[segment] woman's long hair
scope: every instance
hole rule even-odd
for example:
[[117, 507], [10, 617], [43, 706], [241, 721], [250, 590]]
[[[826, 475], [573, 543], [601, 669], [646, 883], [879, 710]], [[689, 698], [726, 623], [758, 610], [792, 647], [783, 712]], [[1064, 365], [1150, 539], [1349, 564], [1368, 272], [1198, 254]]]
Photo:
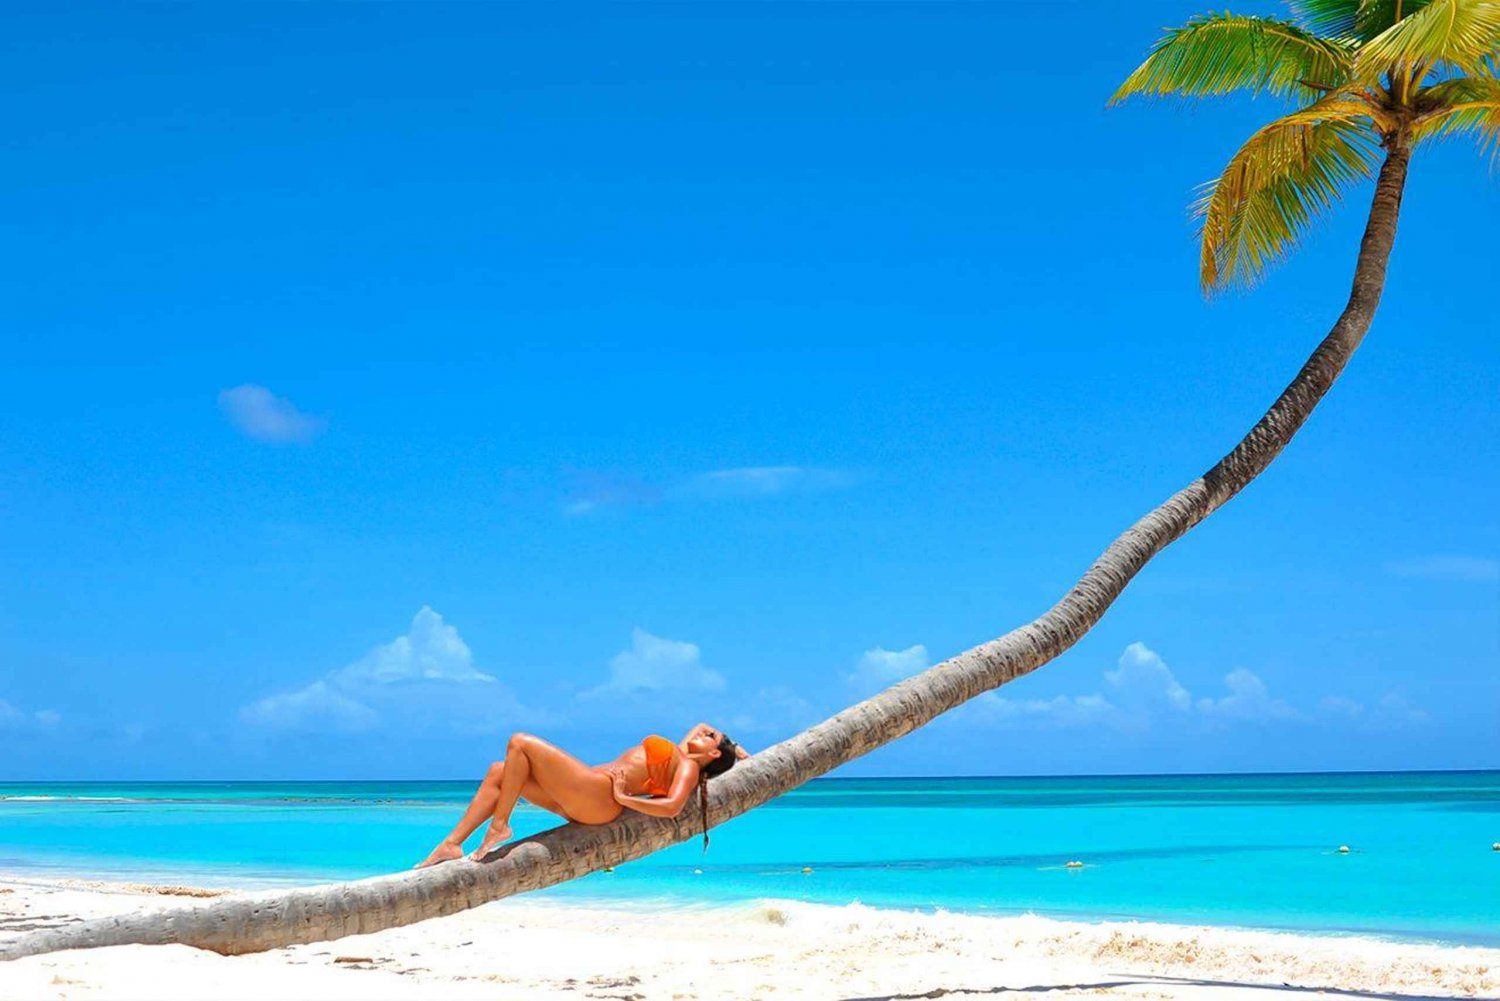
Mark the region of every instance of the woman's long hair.
[[707, 851], [709, 845], [707, 787], [708, 779], [726, 772], [734, 766], [738, 759], [738, 745], [726, 735], [722, 735], [718, 745], [719, 756], [701, 766], [698, 781], [698, 794], [702, 826], [703, 844], [703, 852]]

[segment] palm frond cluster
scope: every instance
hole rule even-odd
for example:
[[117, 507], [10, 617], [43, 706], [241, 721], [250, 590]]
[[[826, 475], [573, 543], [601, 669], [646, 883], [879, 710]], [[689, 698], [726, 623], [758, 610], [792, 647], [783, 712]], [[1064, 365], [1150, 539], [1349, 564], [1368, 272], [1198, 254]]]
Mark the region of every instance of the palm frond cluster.
[[1114, 95], [1112, 104], [1134, 95], [1201, 97], [1242, 91], [1268, 94], [1294, 102], [1293, 110], [1256, 131], [1232, 157], [1220, 177], [1205, 185], [1195, 210], [1202, 221], [1200, 279], [1206, 292], [1253, 283], [1287, 254], [1315, 217], [1335, 204], [1350, 184], [1374, 175], [1385, 153], [1442, 137], [1470, 136], [1497, 158], [1500, 151], [1500, 0], [1293, 0], [1290, 19], [1221, 13], [1201, 16], [1167, 32]]

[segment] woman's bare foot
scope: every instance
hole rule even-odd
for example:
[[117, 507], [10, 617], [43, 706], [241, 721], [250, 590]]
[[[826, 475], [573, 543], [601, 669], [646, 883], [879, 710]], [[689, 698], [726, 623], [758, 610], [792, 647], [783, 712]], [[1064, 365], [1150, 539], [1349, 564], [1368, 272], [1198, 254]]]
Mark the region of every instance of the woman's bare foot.
[[423, 868], [438, 864], [442, 862], [454, 860], [463, 857], [463, 846], [444, 839], [426, 858], [412, 868]]
[[507, 824], [498, 825], [492, 824], [486, 833], [479, 847], [471, 856], [474, 860], [482, 860], [511, 838], [512, 828]]

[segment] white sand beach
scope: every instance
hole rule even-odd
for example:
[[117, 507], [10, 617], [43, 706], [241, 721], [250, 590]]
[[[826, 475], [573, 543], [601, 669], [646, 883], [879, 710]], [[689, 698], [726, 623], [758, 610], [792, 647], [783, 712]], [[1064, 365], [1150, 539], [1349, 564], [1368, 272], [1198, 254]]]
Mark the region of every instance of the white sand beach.
[[[776, 902], [720, 908], [586, 906], [520, 898], [405, 928], [240, 957], [225, 957], [181, 946], [132, 946], [44, 955], [0, 964], [0, 999], [246, 999], [277, 998], [362, 999], [453, 998], [520, 999], [881, 999], [965, 997], [1266, 999], [1318, 993], [1399, 1001], [1430, 997], [1500, 997], [1500, 949], [1398, 943], [1350, 936], [1316, 936], [1142, 923], [1072, 923], [1033, 917], [988, 917]], [[0, 940], [87, 916], [180, 904], [191, 888], [0, 877]]]

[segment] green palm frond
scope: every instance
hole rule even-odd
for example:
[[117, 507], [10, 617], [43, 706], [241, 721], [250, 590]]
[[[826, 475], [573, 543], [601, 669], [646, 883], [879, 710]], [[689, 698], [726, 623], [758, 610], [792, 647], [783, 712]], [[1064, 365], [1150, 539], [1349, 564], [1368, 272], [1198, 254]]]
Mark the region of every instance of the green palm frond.
[[1300, 19], [1311, 29], [1321, 35], [1347, 39], [1360, 43], [1368, 41], [1388, 29], [1401, 18], [1410, 16], [1428, 5], [1433, 0], [1293, 0], [1291, 6]]
[[1376, 132], [1369, 125], [1384, 114], [1359, 93], [1340, 91], [1262, 127], [1239, 149], [1217, 181], [1209, 183], [1196, 209], [1203, 222], [1199, 277], [1206, 292], [1214, 292], [1230, 285], [1253, 285], [1266, 269], [1284, 257], [1317, 215], [1335, 203], [1349, 183], [1372, 176], [1381, 153]]
[[1311, 30], [1320, 35], [1352, 39], [1357, 39], [1356, 24], [1359, 19], [1360, 0], [1294, 0], [1290, 5], [1295, 15]]
[[1360, 47], [1355, 62], [1356, 76], [1372, 79], [1394, 67], [1413, 67], [1445, 64], [1470, 72], [1482, 71], [1487, 65], [1492, 67], [1500, 42], [1500, 0], [1433, 0], [1415, 13], [1405, 17]]
[[1413, 124], [1411, 134], [1414, 143], [1462, 135], [1473, 135], [1478, 139], [1481, 150], [1490, 152], [1493, 164], [1500, 166], [1500, 82], [1492, 78], [1470, 77], [1449, 80], [1426, 89], [1418, 95], [1418, 107], [1430, 109], [1419, 114]]
[[1414, 104], [1418, 113], [1417, 122], [1434, 113], [1439, 113], [1456, 104], [1468, 102], [1500, 99], [1500, 81], [1490, 77], [1468, 76], [1452, 78], [1419, 91], [1414, 97]]
[[1195, 18], [1182, 27], [1168, 30], [1139, 68], [1130, 75], [1111, 99], [1112, 104], [1132, 95], [1219, 95], [1242, 89], [1285, 96], [1315, 98], [1347, 81], [1353, 60], [1353, 49], [1343, 43], [1324, 39], [1290, 22], [1275, 19], [1234, 15], [1226, 12]]

